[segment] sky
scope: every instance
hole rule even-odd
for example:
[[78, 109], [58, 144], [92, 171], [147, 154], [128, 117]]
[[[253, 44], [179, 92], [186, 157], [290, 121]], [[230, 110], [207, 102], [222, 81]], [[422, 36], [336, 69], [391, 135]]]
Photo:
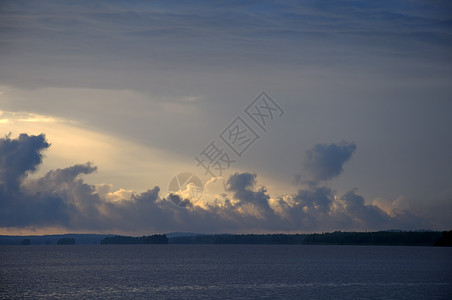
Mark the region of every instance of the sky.
[[316, 232], [343, 230], [446, 230], [452, 228], [452, 98], [452, 4], [448, 1], [36, 1], [7, 1], [0, 4], [0, 234], [90, 233], [145, 234], [172, 232], [227, 233]]

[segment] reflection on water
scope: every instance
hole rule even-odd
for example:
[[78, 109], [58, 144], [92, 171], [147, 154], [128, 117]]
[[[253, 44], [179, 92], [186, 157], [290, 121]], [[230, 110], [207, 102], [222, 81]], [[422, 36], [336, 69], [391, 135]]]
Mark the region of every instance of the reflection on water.
[[0, 298], [34, 298], [147, 298], [151, 297], [178, 298], [190, 297], [221, 298], [253, 298], [257, 297], [306, 298], [343, 298], [452, 299], [452, 248], [418, 247], [346, 246], [227, 245], [78, 245], [74, 246], [0, 246]]

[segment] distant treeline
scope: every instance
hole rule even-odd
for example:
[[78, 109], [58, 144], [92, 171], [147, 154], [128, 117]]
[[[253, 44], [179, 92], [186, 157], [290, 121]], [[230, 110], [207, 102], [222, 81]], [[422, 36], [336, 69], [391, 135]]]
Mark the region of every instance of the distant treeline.
[[107, 237], [101, 240], [99, 244], [168, 244], [168, 239], [166, 235], [164, 234], [157, 234], [155, 235], [138, 237], [126, 236], [118, 236]]
[[452, 235], [452, 231], [440, 233], [440, 232], [427, 231], [413, 232], [410, 231], [406, 232], [382, 231], [378, 232], [345, 232], [337, 231], [332, 233], [312, 234], [226, 234], [202, 235], [184, 236], [174, 237], [169, 239], [169, 244], [292, 244], [315, 245], [393, 245], [416, 246], [444, 246], [451, 245]]
[[435, 243], [435, 246], [445, 246], [452, 247], [452, 230], [450, 231], [444, 231], [443, 230], [442, 235], [439, 240]]
[[108, 236], [113, 236], [106, 234], [61, 234], [59, 235], [44, 235], [40, 236], [36, 235], [22, 236], [16, 236], [0, 235], [0, 245], [55, 245], [60, 244], [66, 240], [63, 240], [67, 238], [71, 238], [74, 240], [74, 244], [82, 245], [87, 244], [99, 244], [102, 239]]
[[174, 237], [169, 239], [169, 243], [174, 244], [302, 244], [305, 237], [304, 234], [216, 234], [212, 235], [202, 235], [184, 236]]
[[393, 232], [389, 231], [371, 232], [339, 232], [306, 235], [303, 244], [325, 244], [332, 245], [330, 244], [345, 245], [401, 245], [422, 246], [433, 245], [438, 241], [441, 236], [441, 232]]
[[329, 233], [303, 234], [188, 234], [179, 233], [169, 238], [164, 234], [159, 234], [139, 237], [85, 234], [49, 235], [43, 236], [0, 236], [0, 245], [50, 245], [60, 244], [134, 244], [266, 244], [271, 245], [275, 244], [298, 245], [374, 245], [429, 246], [452, 246], [452, 230], [443, 232], [435, 231], [390, 231], [368, 232], [344, 232], [338, 231]]

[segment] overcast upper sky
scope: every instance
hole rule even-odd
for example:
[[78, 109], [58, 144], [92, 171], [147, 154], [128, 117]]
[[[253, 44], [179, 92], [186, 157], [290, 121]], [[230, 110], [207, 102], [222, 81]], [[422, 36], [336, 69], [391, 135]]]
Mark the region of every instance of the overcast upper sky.
[[[310, 232], [334, 230], [450, 229], [452, 224], [452, 4], [448, 1], [46, 1], [1, 1], [0, 7], [0, 233], [101, 232], [139, 234], [176, 231], [210, 232]], [[202, 181], [203, 195], [193, 197], [193, 184], [176, 193], [169, 184], [175, 176], [183, 172], [193, 173]], [[209, 174], [200, 163], [214, 147], [222, 151], [218, 157], [225, 168], [221, 174]], [[234, 136], [234, 130], [247, 130], [244, 136]]]

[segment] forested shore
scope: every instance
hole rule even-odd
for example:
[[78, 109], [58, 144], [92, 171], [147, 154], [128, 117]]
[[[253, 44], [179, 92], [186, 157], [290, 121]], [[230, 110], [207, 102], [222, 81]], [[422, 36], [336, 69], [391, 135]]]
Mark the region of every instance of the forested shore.
[[76, 234], [56, 235], [34, 236], [8, 236], [4, 235], [0, 236], [0, 245], [50, 245], [107, 244], [238, 244], [281, 245], [377, 245], [410, 246], [452, 246], [452, 230], [450, 231], [387, 231], [365, 232], [344, 232], [340, 231], [321, 233], [299, 234], [212, 234], [178, 233], [158, 234], [136, 237], [132, 236], [89, 234]]

